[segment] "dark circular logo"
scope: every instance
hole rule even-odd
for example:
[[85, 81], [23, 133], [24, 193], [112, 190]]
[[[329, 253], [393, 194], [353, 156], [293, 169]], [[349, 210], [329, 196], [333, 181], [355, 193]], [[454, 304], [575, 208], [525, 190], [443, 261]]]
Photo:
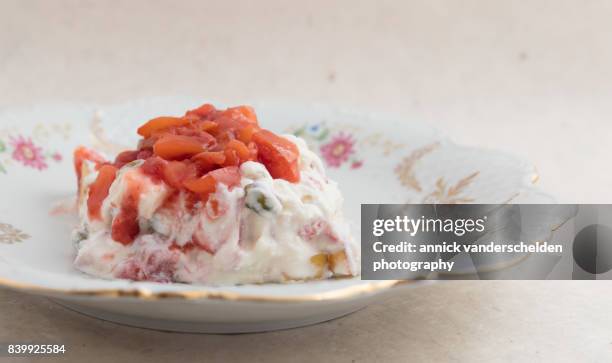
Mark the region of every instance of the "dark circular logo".
[[597, 224], [593, 224], [582, 229], [575, 237], [573, 243], [573, 257], [575, 262], [584, 270], [592, 274], [600, 274], [608, 272], [612, 269], [612, 229], [607, 226]]

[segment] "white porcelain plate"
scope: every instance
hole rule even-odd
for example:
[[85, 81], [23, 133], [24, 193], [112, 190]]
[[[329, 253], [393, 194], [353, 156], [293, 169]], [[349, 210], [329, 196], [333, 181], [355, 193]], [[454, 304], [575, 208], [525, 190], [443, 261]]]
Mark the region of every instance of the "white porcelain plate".
[[[220, 287], [104, 280], [85, 275], [71, 267], [75, 251], [69, 235], [76, 220], [68, 208], [75, 192], [76, 184], [71, 157], [74, 147], [81, 144], [96, 148], [112, 156], [124, 146], [134, 145], [136, 127], [150, 118], [160, 115], [177, 115], [204, 102], [199, 98], [154, 98], [110, 106], [56, 105], [0, 113], [0, 285], [49, 297], [71, 308], [100, 318], [132, 325], [168, 330], [199, 332], [238, 332], [261, 331], [294, 327], [323, 321], [347, 314], [363, 307], [375, 297], [396, 285], [419, 286], [414, 282], [384, 281], [367, 281], [357, 278], [287, 284], [273, 284]], [[327, 166], [329, 175], [339, 183], [345, 197], [346, 213], [355, 226], [355, 236], [359, 236], [360, 203], [434, 202], [439, 203], [503, 203], [511, 201], [549, 200], [532, 186], [537, 176], [530, 164], [511, 155], [455, 145], [430, 126], [416, 122], [367, 114], [345, 112], [324, 107], [285, 105], [255, 104], [261, 125], [278, 132], [294, 133], [306, 139], [312, 148], [321, 154]]]

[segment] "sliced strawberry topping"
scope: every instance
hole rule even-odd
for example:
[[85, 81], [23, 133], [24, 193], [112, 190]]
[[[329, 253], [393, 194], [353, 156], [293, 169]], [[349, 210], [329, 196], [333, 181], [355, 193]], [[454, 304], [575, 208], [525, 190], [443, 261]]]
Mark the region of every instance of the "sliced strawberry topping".
[[212, 170], [218, 168], [225, 163], [226, 156], [224, 152], [218, 151], [206, 151], [195, 155], [192, 157], [192, 161], [196, 164], [203, 173], [207, 173], [207, 172]]
[[299, 152], [296, 145], [288, 140], [273, 133], [267, 130], [261, 130], [253, 135], [253, 140], [258, 149], [258, 158], [266, 167], [273, 178], [281, 178], [291, 182], [299, 182], [300, 176], [298, 163], [299, 157]]
[[197, 175], [197, 168], [195, 164], [189, 163], [185, 163], [177, 161], [170, 161], [165, 164], [163, 168], [163, 178], [166, 183], [173, 188], [178, 189], [183, 188], [183, 182], [186, 180], [195, 178]]
[[154, 181], [158, 181], [163, 180], [164, 176], [164, 168], [167, 162], [159, 157], [154, 156], [145, 160], [142, 166], [142, 172], [147, 175], [151, 177]]
[[229, 108], [221, 113], [224, 115], [228, 115], [234, 119], [242, 117], [254, 124], [258, 124], [258, 120], [254, 110], [251, 106], [247, 106], [243, 105], [244, 106], [240, 106]]
[[254, 156], [249, 148], [241, 141], [233, 139], [226, 144], [224, 153], [225, 155], [225, 166], [237, 166], [247, 161], [251, 160], [255, 160]]
[[94, 163], [98, 167], [103, 164], [107, 162], [105, 158], [96, 152], [90, 149], [83, 146], [80, 146], [75, 149], [73, 157], [74, 163], [75, 172], [77, 176], [77, 182], [79, 186], [82, 175], [82, 166], [85, 161], [90, 161]]
[[193, 110], [187, 111], [186, 116], [190, 116], [192, 115], [201, 118], [206, 118], [215, 113], [216, 109], [213, 105], [209, 104], [205, 104]]
[[195, 193], [199, 194], [203, 196], [207, 196], [208, 194], [213, 193], [216, 189], [216, 185], [217, 181], [210, 175], [208, 174], [200, 178], [188, 180], [183, 183], [186, 188], [191, 191]]
[[154, 133], [175, 126], [182, 126], [187, 125], [192, 121], [188, 118], [168, 117], [159, 117], [152, 119], [137, 129], [137, 133], [142, 136], [146, 138], [150, 136]]
[[206, 148], [198, 138], [189, 136], [179, 135], [166, 135], [156, 141], [153, 147], [154, 154], [168, 160], [187, 158], [206, 150]]
[[116, 177], [117, 169], [115, 166], [106, 164], [100, 167], [97, 178], [90, 186], [87, 202], [89, 219], [101, 219], [101, 207], [104, 200], [108, 195], [110, 187]]
[[299, 171], [298, 167], [299, 151], [293, 143], [269, 131], [260, 129], [256, 114], [250, 106], [239, 106], [220, 111], [208, 103], [188, 112], [182, 117], [160, 117], [151, 120], [139, 128], [138, 133], [144, 137], [139, 143], [137, 155], [125, 153], [118, 158], [117, 164], [128, 162], [132, 158], [148, 159], [152, 154], [168, 161], [180, 161], [187, 164], [196, 164], [198, 177], [202, 177], [212, 170], [230, 166], [240, 166], [243, 162], [258, 160], [264, 164], [274, 178], [282, 178], [292, 182], [299, 182]]
[[201, 178], [193, 179], [185, 181], [183, 185], [189, 190], [200, 195], [204, 201], [208, 199], [208, 195], [215, 192], [218, 183], [225, 184], [230, 190], [234, 187], [240, 184], [240, 172], [238, 167], [234, 166], [214, 170], [209, 172]]
[[122, 152], [121, 153], [117, 155], [114, 162], [114, 166], [118, 168], [120, 168], [129, 163], [139, 158], [139, 156], [138, 158], [140, 152], [137, 150], [130, 150]]
[[225, 184], [230, 190], [234, 187], [240, 184], [241, 177], [239, 168], [234, 166], [235, 167], [226, 167], [218, 169], [212, 171], [207, 174], [211, 176], [219, 183]]

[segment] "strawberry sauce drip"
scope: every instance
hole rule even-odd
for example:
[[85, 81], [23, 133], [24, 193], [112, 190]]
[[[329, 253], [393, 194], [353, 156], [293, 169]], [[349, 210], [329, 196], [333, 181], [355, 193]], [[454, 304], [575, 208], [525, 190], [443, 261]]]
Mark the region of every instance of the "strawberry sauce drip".
[[140, 231], [138, 220], [138, 207], [140, 199], [141, 186], [132, 180], [128, 180], [128, 189], [123, 198], [119, 212], [113, 221], [111, 228], [111, 235], [112, 239], [125, 245], [130, 244], [138, 235]]

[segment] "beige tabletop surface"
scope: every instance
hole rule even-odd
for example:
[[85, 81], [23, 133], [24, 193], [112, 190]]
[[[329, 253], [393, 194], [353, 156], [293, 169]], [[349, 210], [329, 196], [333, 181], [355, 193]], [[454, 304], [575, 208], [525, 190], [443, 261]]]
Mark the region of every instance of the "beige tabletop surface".
[[[429, 121], [460, 143], [507, 150], [531, 159], [541, 172], [540, 185], [565, 202], [609, 203], [612, 180], [609, 146], [612, 133], [612, 1], [474, 1], [470, 0], [396, 1], [62, 1], [0, 0], [0, 110], [46, 102], [81, 102], [105, 104], [146, 96], [195, 95], [237, 103], [259, 100], [323, 103], [338, 107], [392, 113], [405, 119]], [[269, 333], [226, 336], [165, 333], [126, 327], [81, 316], [42, 298], [0, 289], [0, 341], [62, 341], [69, 349], [63, 359], [79, 362], [253, 361], [257, 362], [482, 361], [555, 361], [605, 362], [612, 360], [612, 284], [605, 282], [473, 282], [440, 283], [402, 292], [345, 318], [305, 328]]]

